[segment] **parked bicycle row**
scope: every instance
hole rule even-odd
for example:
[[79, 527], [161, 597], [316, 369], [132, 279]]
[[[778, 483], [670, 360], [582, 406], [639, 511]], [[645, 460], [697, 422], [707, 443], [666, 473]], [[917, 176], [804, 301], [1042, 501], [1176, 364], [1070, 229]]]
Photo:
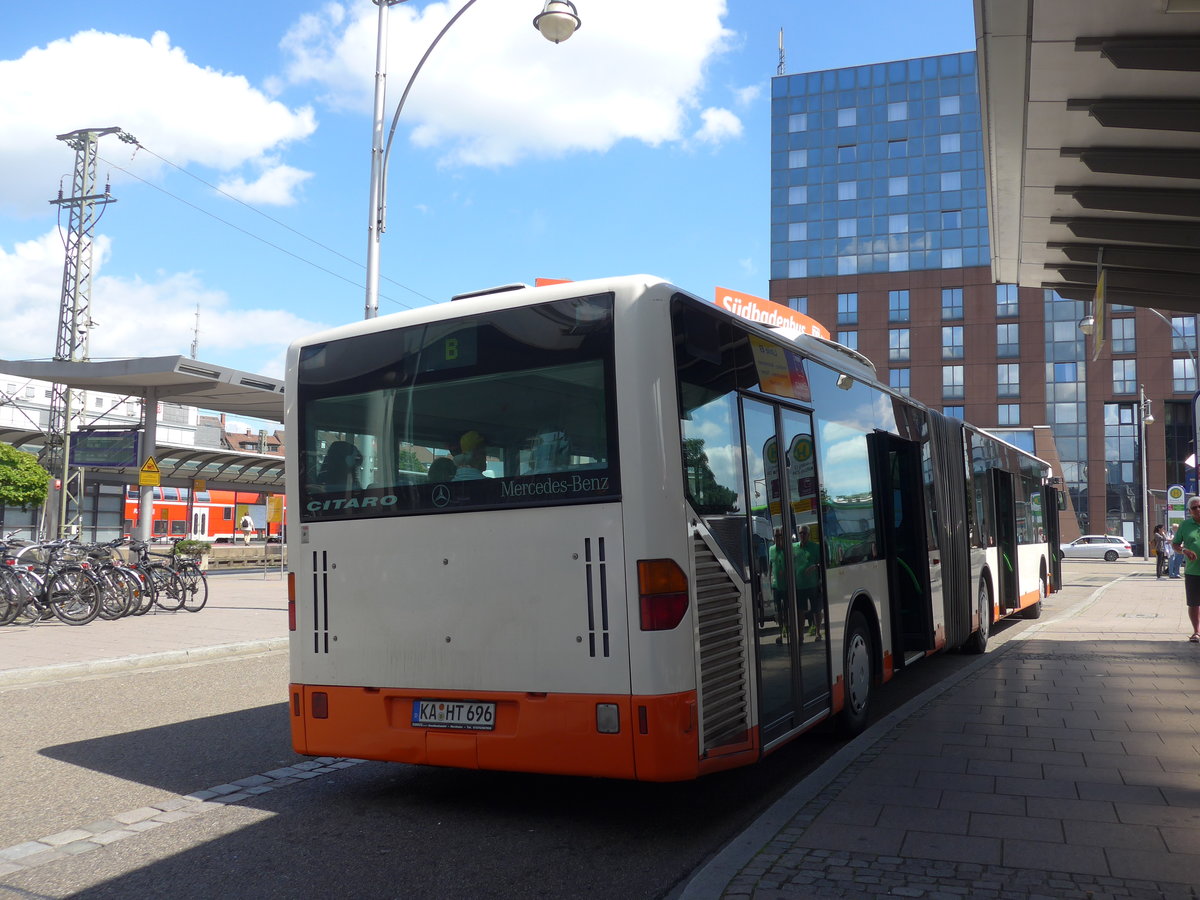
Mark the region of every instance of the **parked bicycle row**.
[[[119, 538], [105, 543], [85, 544], [72, 540], [35, 542], [10, 539], [0, 543], [0, 626], [16, 623], [33, 625], [54, 617], [70, 625], [82, 625], [99, 618], [110, 620], [129, 615], [143, 615], [155, 607], [168, 611], [183, 609], [196, 613], [206, 605], [208, 594], [207, 577], [194, 560], [173, 554], [152, 554], [147, 543]], [[127, 544], [136, 558], [127, 562], [118, 549]]]

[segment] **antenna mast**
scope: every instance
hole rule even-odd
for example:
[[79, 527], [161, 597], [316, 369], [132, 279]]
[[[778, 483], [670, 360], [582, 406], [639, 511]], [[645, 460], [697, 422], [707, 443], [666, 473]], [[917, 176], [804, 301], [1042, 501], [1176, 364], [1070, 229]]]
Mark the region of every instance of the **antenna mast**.
[[190, 350], [190, 355], [192, 359], [197, 359], [198, 349], [198, 340], [200, 331], [199, 327], [200, 317], [200, 307], [197, 301], [195, 315], [195, 323], [193, 333], [193, 338]]
[[786, 74], [786, 68], [784, 44], [784, 30], [782, 26], [779, 31], [779, 57], [777, 71], [777, 75], [782, 75]]

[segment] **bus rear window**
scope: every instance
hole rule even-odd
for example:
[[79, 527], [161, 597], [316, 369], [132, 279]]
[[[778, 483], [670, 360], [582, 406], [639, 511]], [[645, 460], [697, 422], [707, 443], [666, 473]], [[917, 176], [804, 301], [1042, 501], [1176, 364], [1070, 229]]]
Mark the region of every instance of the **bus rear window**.
[[612, 377], [612, 297], [602, 295], [497, 311], [483, 315], [397, 329], [303, 348], [299, 367], [301, 516], [304, 521], [424, 514], [472, 509], [591, 502], [619, 497]]

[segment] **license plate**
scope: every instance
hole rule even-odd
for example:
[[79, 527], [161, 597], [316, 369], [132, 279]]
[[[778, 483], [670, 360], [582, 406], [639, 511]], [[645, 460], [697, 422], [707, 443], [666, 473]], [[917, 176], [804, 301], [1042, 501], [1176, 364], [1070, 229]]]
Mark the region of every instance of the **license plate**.
[[476, 730], [493, 730], [495, 723], [495, 704], [490, 702], [449, 701], [445, 700], [418, 700], [413, 702], [412, 713], [412, 726], [417, 727]]

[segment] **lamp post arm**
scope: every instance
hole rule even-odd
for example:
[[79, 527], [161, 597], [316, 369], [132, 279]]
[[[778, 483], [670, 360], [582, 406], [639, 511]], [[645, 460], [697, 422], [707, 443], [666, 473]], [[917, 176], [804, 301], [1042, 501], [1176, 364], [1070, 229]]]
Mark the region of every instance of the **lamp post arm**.
[[413, 85], [424, 64], [442, 38], [455, 23], [478, 0], [468, 0], [445, 25], [427, 48], [411, 75], [398, 102], [382, 154], [381, 191], [377, 216], [380, 232], [386, 231], [386, 206], [388, 161], [394, 136], [402, 110]]

